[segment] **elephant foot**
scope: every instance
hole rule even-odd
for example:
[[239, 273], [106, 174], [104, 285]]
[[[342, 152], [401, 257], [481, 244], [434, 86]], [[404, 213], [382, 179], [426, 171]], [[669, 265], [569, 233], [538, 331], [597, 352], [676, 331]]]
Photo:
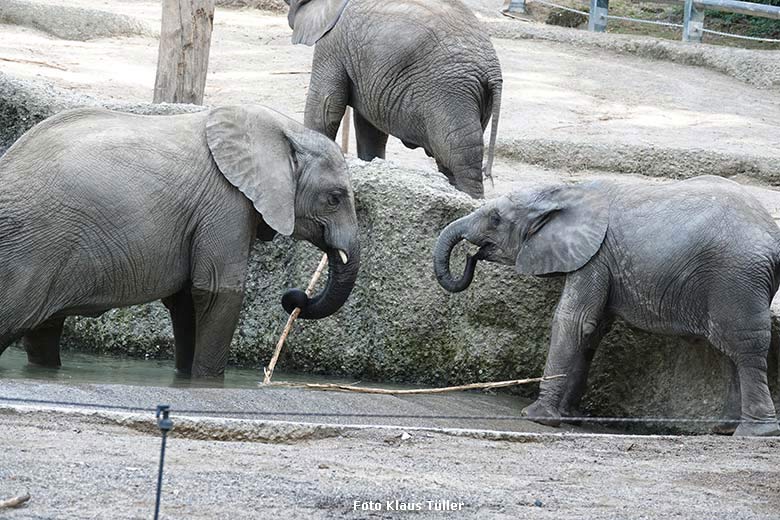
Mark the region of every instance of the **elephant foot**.
[[534, 422], [544, 425], [554, 427], [560, 426], [561, 420], [561, 415], [557, 410], [538, 400], [533, 403], [522, 410], [521, 415], [529, 418]]
[[710, 432], [716, 435], [732, 435], [737, 429], [738, 423], [732, 422], [723, 422], [715, 424], [712, 428]]
[[762, 437], [773, 436], [780, 436], [780, 428], [776, 419], [769, 419], [765, 422], [757, 423], [756, 422], [750, 423], [740, 423], [734, 432], [734, 436], [758, 436]]
[[577, 419], [570, 419], [573, 418], [579, 418], [587, 416], [579, 407], [568, 407], [560, 410], [561, 420], [563, 423], [577, 426], [582, 424], [582, 421]]

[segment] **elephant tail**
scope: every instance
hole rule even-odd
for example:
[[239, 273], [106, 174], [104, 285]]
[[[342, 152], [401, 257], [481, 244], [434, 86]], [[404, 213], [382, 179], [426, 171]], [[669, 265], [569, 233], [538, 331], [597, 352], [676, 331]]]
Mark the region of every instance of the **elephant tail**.
[[502, 78], [492, 82], [490, 86], [492, 101], [492, 111], [491, 120], [492, 118], [491, 130], [487, 161], [484, 172], [486, 178], [491, 180], [491, 185], [494, 185], [492, 174], [492, 169], [495, 153], [495, 148], [498, 130], [501, 106], [502, 86]]

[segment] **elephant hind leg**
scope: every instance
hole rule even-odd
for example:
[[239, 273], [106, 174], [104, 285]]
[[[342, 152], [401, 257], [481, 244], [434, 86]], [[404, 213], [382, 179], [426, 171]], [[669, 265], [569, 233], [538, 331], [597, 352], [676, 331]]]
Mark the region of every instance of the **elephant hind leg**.
[[448, 134], [443, 143], [433, 149], [440, 172], [445, 173], [451, 183], [458, 189], [468, 194], [474, 198], [484, 198], [484, 191], [482, 165], [484, 151], [483, 132], [482, 127], [477, 123], [466, 128]]
[[386, 146], [388, 139], [388, 134], [378, 129], [356, 110], [354, 110], [354, 121], [358, 156], [361, 160], [370, 161], [375, 158], [379, 158], [384, 159], [386, 155]]
[[445, 175], [449, 183], [454, 186], [457, 186], [454, 175], [446, 165], [439, 160], [437, 158], [436, 161], [437, 167], [439, 172]]
[[64, 324], [65, 317], [50, 319], [33, 329], [25, 333], [22, 340], [30, 364], [53, 368], [57, 368], [61, 366], [60, 352], [60, 340]]
[[312, 72], [306, 103], [304, 121], [305, 126], [323, 134], [332, 140], [335, 139], [349, 100], [350, 84], [349, 78], [343, 66], [337, 60], [324, 58], [327, 51], [316, 46]]
[[190, 288], [186, 287], [177, 293], [161, 300], [169, 311], [171, 317], [174, 335], [175, 347], [175, 362], [177, 374], [185, 375], [191, 374], [195, 348], [195, 333], [196, 327], [194, 305]]
[[[767, 360], [771, 339], [771, 332], [768, 311], [761, 313], [761, 323], [756, 323], [756, 316], [747, 316], [742, 320], [732, 320], [740, 324], [738, 328], [711, 335], [709, 339], [714, 346], [727, 354], [735, 364], [739, 383], [741, 414], [742, 423], [736, 428], [734, 435], [762, 436], [771, 435], [780, 435], [775, 409], [768, 386], [767, 369]], [[754, 326], [749, 326], [752, 322]]]
[[2, 355], [7, 348], [23, 336], [22, 332], [11, 332], [0, 333], [0, 355]]

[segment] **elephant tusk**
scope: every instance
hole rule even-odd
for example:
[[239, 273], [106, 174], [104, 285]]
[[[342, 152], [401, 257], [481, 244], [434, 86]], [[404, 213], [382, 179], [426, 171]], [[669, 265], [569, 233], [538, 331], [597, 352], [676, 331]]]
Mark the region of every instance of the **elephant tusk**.
[[338, 250], [339, 255], [343, 263], [346, 264], [348, 263], [348, 255], [342, 250]]

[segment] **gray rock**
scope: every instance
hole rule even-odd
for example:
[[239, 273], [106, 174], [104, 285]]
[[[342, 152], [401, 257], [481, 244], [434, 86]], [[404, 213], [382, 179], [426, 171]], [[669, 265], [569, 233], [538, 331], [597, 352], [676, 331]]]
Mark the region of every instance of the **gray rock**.
[[255, 9], [277, 13], [287, 12], [289, 6], [282, 0], [216, 0], [216, 6], [226, 8], [248, 8]]
[[0, 5], [0, 23], [24, 26], [40, 30], [55, 37], [67, 40], [85, 41], [100, 38], [138, 35], [149, 36], [156, 34], [146, 24], [130, 16], [91, 9], [87, 9], [60, 4], [48, 4], [18, 0], [1, 0]]
[[84, 106], [102, 106], [112, 109], [141, 114], [173, 114], [201, 110], [204, 108], [196, 105], [172, 104], [132, 103], [100, 100], [88, 95], [70, 92], [53, 86], [46, 82], [34, 82], [17, 79], [0, 72], [0, 156], [19, 137], [30, 128], [42, 120], [63, 110]]
[[693, 149], [658, 147], [651, 144], [637, 145], [614, 143], [609, 144], [578, 142], [537, 138], [499, 138], [496, 149], [496, 155], [524, 163], [571, 171], [598, 170], [607, 172], [636, 174], [648, 176], [681, 179], [702, 175], [715, 175], [729, 177], [741, 175], [772, 186], [780, 186], [780, 162], [776, 157], [742, 154], [724, 153], [705, 148]]

